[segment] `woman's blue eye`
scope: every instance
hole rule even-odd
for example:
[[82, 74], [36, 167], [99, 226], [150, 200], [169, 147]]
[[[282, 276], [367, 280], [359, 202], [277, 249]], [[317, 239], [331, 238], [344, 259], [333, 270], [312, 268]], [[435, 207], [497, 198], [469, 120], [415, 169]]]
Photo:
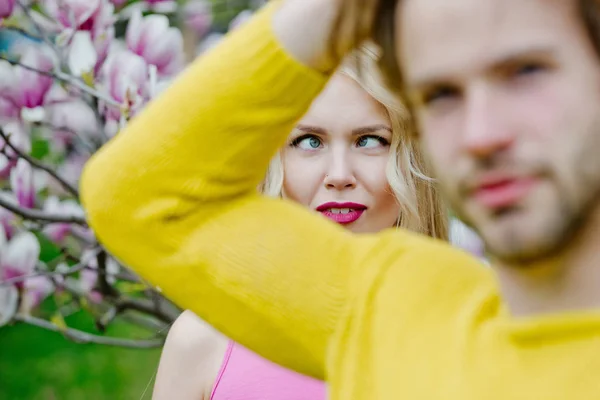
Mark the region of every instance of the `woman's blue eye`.
[[356, 143], [358, 147], [365, 148], [374, 148], [387, 145], [390, 143], [385, 139], [381, 137], [375, 136], [363, 136], [358, 139]]
[[306, 135], [298, 138], [294, 140], [291, 144], [293, 147], [297, 147], [304, 150], [313, 150], [317, 149], [322, 146], [322, 142], [320, 138], [316, 136], [312, 135]]

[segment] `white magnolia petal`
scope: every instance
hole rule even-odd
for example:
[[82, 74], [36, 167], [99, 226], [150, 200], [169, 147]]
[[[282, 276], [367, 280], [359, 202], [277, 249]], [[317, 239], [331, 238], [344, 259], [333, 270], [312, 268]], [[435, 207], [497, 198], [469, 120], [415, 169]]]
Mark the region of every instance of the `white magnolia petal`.
[[38, 123], [44, 121], [46, 115], [44, 107], [40, 107], [30, 108], [25, 107], [21, 109], [21, 117], [25, 122]]
[[18, 270], [24, 274], [28, 274], [33, 272], [38, 261], [40, 253], [40, 245], [36, 237], [33, 233], [25, 231], [18, 234], [11, 240], [8, 243], [2, 259], [2, 264]]
[[91, 36], [90, 32], [84, 31], [78, 31], [74, 36], [70, 48], [68, 58], [68, 63], [69, 69], [73, 75], [80, 77], [85, 74], [93, 70], [97, 62], [98, 58]]
[[7, 235], [4, 227], [3, 224], [0, 224], [0, 265], [1, 263], [2, 257], [2, 253], [3, 253], [7, 246]]
[[18, 303], [18, 292], [16, 288], [12, 286], [0, 286], [0, 327], [9, 323], [17, 311]]

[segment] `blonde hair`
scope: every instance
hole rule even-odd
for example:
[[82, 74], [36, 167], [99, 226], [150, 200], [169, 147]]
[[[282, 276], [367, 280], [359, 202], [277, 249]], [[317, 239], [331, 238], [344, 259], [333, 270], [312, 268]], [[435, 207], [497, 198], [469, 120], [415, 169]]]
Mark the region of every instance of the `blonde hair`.
[[[386, 109], [392, 126], [392, 137], [390, 157], [386, 172], [389, 184], [400, 206], [400, 213], [396, 226], [444, 240], [448, 240], [449, 220], [448, 213], [434, 184], [433, 180], [428, 176], [424, 159], [411, 127], [408, 110], [396, 95], [385, 87], [377, 66], [378, 57], [376, 48], [370, 44], [351, 54], [338, 71], [354, 80]], [[278, 153], [272, 160], [264, 180], [260, 187], [263, 194], [275, 197], [281, 196], [284, 178], [284, 173], [280, 155]]]

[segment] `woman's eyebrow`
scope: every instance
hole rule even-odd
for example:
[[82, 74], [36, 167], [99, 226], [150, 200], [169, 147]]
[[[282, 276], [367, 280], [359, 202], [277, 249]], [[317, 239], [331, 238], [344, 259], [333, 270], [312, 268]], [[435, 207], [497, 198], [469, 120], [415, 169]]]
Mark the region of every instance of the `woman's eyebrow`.
[[389, 131], [391, 134], [392, 130], [389, 126], [382, 124], [378, 124], [376, 125], [366, 126], [357, 128], [352, 131], [353, 135], [360, 135], [364, 134], [371, 133], [383, 130]]

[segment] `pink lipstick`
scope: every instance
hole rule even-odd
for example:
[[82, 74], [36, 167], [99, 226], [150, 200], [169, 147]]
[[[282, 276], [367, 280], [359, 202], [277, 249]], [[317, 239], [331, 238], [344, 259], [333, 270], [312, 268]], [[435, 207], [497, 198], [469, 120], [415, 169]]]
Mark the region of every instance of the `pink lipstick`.
[[317, 207], [316, 210], [326, 217], [340, 224], [348, 224], [354, 222], [359, 219], [367, 208], [365, 205], [356, 203], [348, 202], [341, 203], [335, 202], [328, 202]]

